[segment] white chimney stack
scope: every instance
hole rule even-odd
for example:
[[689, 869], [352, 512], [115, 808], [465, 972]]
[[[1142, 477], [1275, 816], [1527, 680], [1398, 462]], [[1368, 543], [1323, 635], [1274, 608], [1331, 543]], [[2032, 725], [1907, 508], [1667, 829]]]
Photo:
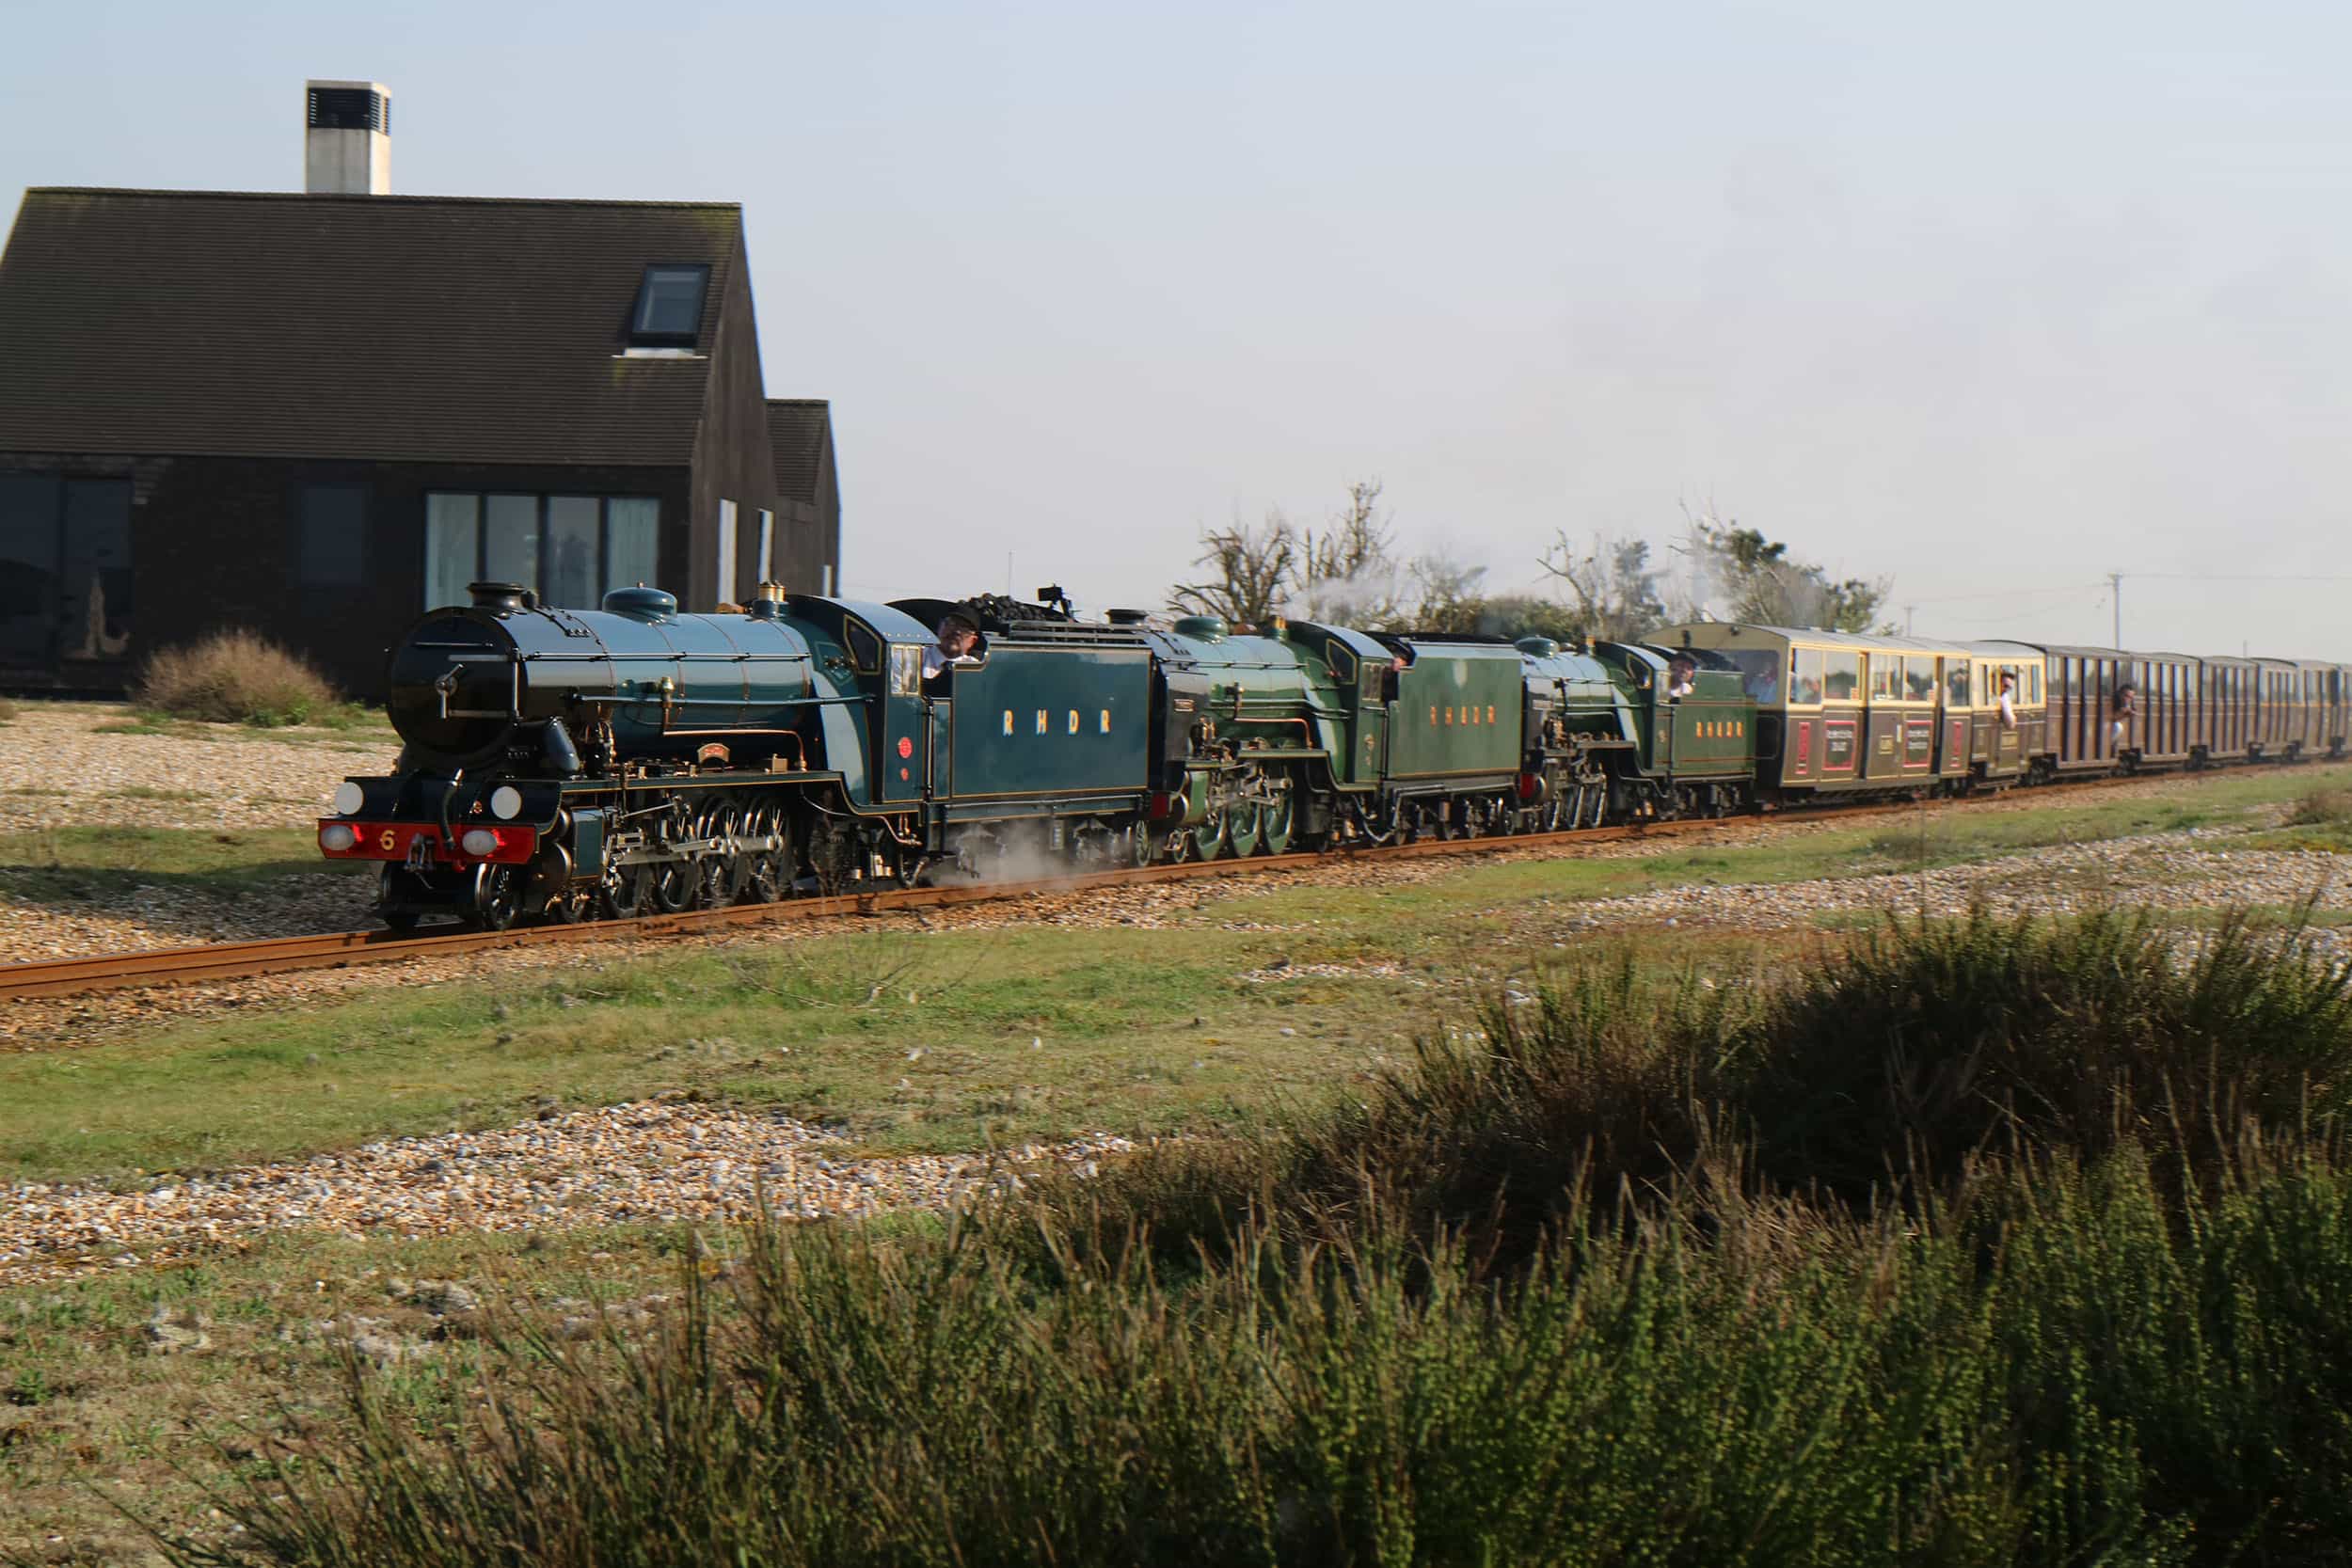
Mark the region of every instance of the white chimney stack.
[[306, 193], [389, 195], [389, 94], [382, 84], [371, 82], [313, 80], [307, 82], [306, 145]]

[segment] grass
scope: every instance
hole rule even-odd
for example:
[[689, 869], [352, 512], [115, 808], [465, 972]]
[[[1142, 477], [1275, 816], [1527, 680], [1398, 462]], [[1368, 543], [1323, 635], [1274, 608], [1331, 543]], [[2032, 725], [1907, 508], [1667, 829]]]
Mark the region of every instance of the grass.
[[[417, 1392], [358, 1373], [335, 1422], [251, 1466], [224, 1503], [244, 1534], [183, 1541], [185, 1562], [1315, 1562], [2005, 1563], [2321, 1561], [2352, 1528], [2344, 1336], [2352, 1284], [2352, 1168], [2325, 1117], [2352, 1061], [2347, 983], [2283, 942], [2223, 933], [2196, 968], [2175, 970], [2135, 921], [1892, 927], [1848, 962], [1773, 978], [1574, 964], [1528, 1009], [1509, 999], [1422, 1035], [1418, 1063], [1284, 1132], [1166, 1147], [1093, 1182], [1061, 1181], [943, 1229], [763, 1231], [723, 1292], [690, 1269], [661, 1331], [574, 1352], [517, 1319], [478, 1346], [480, 1380]], [[1929, 1049], [1982, 1069], [1921, 1095], [1912, 1068]], [[2281, 1076], [2302, 1074], [2314, 1098], [2281, 1098]]]
[[19, 716], [18, 705], [12, 700], [0, 696], [0, 723], [9, 722]]
[[[286, 876], [364, 874], [369, 867], [323, 860], [311, 832], [303, 829], [210, 831], [109, 826], [74, 826], [0, 835], [0, 892], [22, 900], [50, 903], [80, 901], [120, 895], [141, 886], [175, 887], [233, 897]], [[150, 792], [144, 799], [176, 799], [174, 792]]]
[[182, 739], [216, 739], [228, 732], [292, 743], [330, 743], [347, 745], [359, 738], [380, 739], [387, 745], [398, 744], [382, 714], [354, 703], [340, 703], [307, 711], [305, 717], [279, 724], [182, 718], [155, 709], [134, 709], [129, 716], [96, 725], [93, 734], [158, 736]]
[[[1368, 898], [1347, 888], [1203, 889], [1197, 907], [1163, 909], [1164, 927], [1079, 930], [1019, 924], [1009, 929], [921, 935], [840, 928], [775, 945], [723, 951], [691, 944], [626, 962], [590, 960], [564, 970], [421, 990], [389, 987], [315, 1012], [251, 1013], [234, 1020], [148, 1022], [129, 1035], [63, 1053], [0, 1056], [0, 1180], [103, 1177], [136, 1184], [135, 1172], [216, 1165], [338, 1147], [392, 1133], [515, 1121], [549, 1091], [576, 1104], [631, 1098], [675, 1087], [776, 1105], [845, 1127], [871, 1149], [961, 1148], [1087, 1130], [1188, 1132], [1200, 1165], [1163, 1170], [1158, 1191], [1101, 1185], [1168, 1242], [1155, 1266], [1172, 1299], [1129, 1319], [1136, 1299], [1121, 1297], [1120, 1333], [1143, 1334], [1158, 1311], [1217, 1335], [1236, 1356], [1249, 1350], [1229, 1320], [1180, 1316], [1199, 1310], [1198, 1257], [1183, 1240], [1222, 1238], [1254, 1196], [1279, 1194], [1289, 1221], [1311, 1208], [1344, 1213], [1324, 1189], [1277, 1179], [1291, 1137], [1329, 1149], [1333, 1105], [1389, 1106], [1393, 1081], [1435, 1097], [1441, 1078], [1418, 1071], [1416, 1044], [1442, 1051], [1446, 1020], [1457, 1032], [1451, 1047], [1479, 1055], [1486, 1023], [1468, 1009], [1476, 998], [1509, 1004], [1504, 984], [1540, 998], [1535, 974], [1555, 971], [1550, 1006], [1570, 1006], [1577, 980], [1615, 983], [1615, 970], [1583, 963], [1590, 939], [1563, 934], [1580, 901], [1685, 881], [1765, 882], [1885, 867], [1869, 844], [1883, 829], [1859, 824], [1626, 859], [1466, 864]], [[300, 1324], [350, 1310], [376, 1315], [421, 1335], [433, 1325], [385, 1302], [383, 1281], [391, 1275], [462, 1277], [516, 1301], [525, 1327], [541, 1320], [553, 1297], [668, 1287], [682, 1242], [675, 1232], [654, 1229], [453, 1238], [420, 1243], [294, 1234], [228, 1251], [196, 1268], [103, 1275], [63, 1285], [0, 1291], [0, 1553], [57, 1529], [92, 1554], [135, 1558], [145, 1548], [81, 1478], [103, 1476], [114, 1496], [191, 1528], [218, 1532], [193, 1481], [245, 1474], [266, 1481], [273, 1464], [236, 1433], [246, 1423], [289, 1439], [351, 1433], [353, 1416], [339, 1392], [340, 1364], [330, 1345], [305, 1340]], [[1686, 930], [1667, 949], [1645, 945], [1631, 981], [1636, 1003], [1616, 1012], [1637, 1023], [1653, 1004], [1751, 1005], [1781, 974], [1814, 963], [1819, 939], [1769, 944]], [[318, 865], [307, 833], [243, 835], [239, 845], [202, 832], [128, 842], [112, 831], [59, 840], [56, 859], [84, 862], [79, 875], [219, 877], [222, 889], [268, 866], [305, 871]], [[2040, 806], [2069, 814], [2068, 833], [2084, 838], [2145, 829], [2152, 805], [2183, 800], [2195, 809], [2180, 825], [2234, 826], [2312, 787], [2314, 769], [2201, 779], [2151, 800]], [[1598, 1356], [1632, 1358], [1628, 1365], [1657, 1380], [1691, 1375], [1693, 1355], [1745, 1391], [1726, 1393], [1724, 1381], [1691, 1383], [1722, 1411], [1745, 1410], [1776, 1388], [1792, 1401], [1807, 1397], [1804, 1386], [1770, 1383], [1763, 1362], [1740, 1358], [1736, 1336], [1664, 1352], [1565, 1343], [1566, 1366], [1586, 1370]], [[444, 1345], [431, 1360], [368, 1377], [388, 1416], [447, 1424], [481, 1404], [469, 1381], [482, 1348], [467, 1340]], [[1806, 1240], [1806, 1256], [1884, 1296], [1885, 1281], [1906, 1279], [1912, 1253], [1885, 1238], [1848, 1252], [1822, 1252], [1820, 1214], [1787, 1207], [1786, 1198], [1762, 1206], [1746, 1236], [1759, 1259], [1777, 1257], [1767, 1244], [1781, 1227]], [[1032, 1259], [1002, 1278], [1027, 1317], [888, 1321], [868, 1311], [877, 1334], [930, 1333], [922, 1343], [944, 1347], [948, 1328], [998, 1323], [1042, 1334], [1063, 1321]], [[151, 1357], [140, 1353], [137, 1327], [157, 1302], [203, 1307], [218, 1349], [203, 1357]], [[1996, 810], [1956, 813], [1943, 848], [1960, 860], [2012, 851], [2027, 814]], [[2081, 1165], [2062, 1178], [2083, 1188], [2076, 1208], [2137, 1239], [2149, 1223], [2122, 1202], [2130, 1173], [2111, 1164], [2103, 1173]], [[1568, 1146], [1561, 1128], [1515, 1131], [1475, 1082], [1452, 1098], [1433, 1098], [1447, 1117], [1474, 1105], [1502, 1148]], [[850, 1256], [840, 1266], [936, 1267], [923, 1226], [899, 1224], [859, 1232], [886, 1246], [873, 1259]], [[1622, 1495], [1569, 1492], [1594, 1518], [1618, 1519], [1654, 1506], [1662, 1519], [1698, 1505], [1629, 1484]], [[1739, 1291], [1755, 1311], [1797, 1311], [1773, 1291], [1777, 1265], [1708, 1275], [1712, 1292]], [[1643, 1080], [1620, 1085], [1618, 1101], [1655, 1118], [1645, 1149], [1672, 1129], [1674, 1073], [1653, 1065], [1649, 1098], [1628, 1100]], [[1359, 1370], [1375, 1384], [1393, 1381], [1398, 1363], [1356, 1339], [1347, 1361], [1306, 1360], [1338, 1389]], [[1433, 1398], [1457, 1377], [1472, 1413], [1484, 1412], [1492, 1384], [1477, 1367], [1438, 1357], [1418, 1399]], [[1659, 1428], [1642, 1441], [1688, 1443], [1659, 1473], [1727, 1450], [1721, 1428]], [[1968, 1405], [1986, 1452], [2009, 1454], [2016, 1488], [2042, 1483], [2016, 1468], [2008, 1417]], [[1128, 1451], [1067, 1402], [1045, 1401], [1039, 1409], [1070, 1424], [1053, 1445], [1102, 1441], [1113, 1454]], [[1353, 1407], [1380, 1419], [1444, 1423], [1430, 1404], [1389, 1411], [1380, 1388], [1359, 1388]], [[545, 1384], [548, 1369], [528, 1358], [502, 1366], [494, 1356], [481, 1364], [509, 1392]], [[1859, 1459], [1835, 1424], [1818, 1441], [1822, 1452], [1878, 1479], [1890, 1474], [1878, 1458]], [[1724, 1221], [1702, 1208], [1684, 1249], [1702, 1265]], [[1302, 1532], [1301, 1499], [1321, 1495], [1303, 1483], [1273, 1497], [1276, 1520]], [[1636, 1387], [1594, 1405], [1595, 1432], [1620, 1432], [1607, 1421], [1642, 1406]], [[2142, 1559], [2161, 1561], [2171, 1550], [2162, 1530], [2122, 1527], [2113, 1540], [2148, 1545]], [[1030, 1256], [1002, 1236], [983, 1249], [967, 1243], [966, 1264]], [[1409, 1171], [1411, 1140], [1442, 1148], [1433, 1122], [1380, 1155]], [[1393, 1243], [1409, 1261], [1426, 1236], [1409, 1229], [1410, 1205], [1399, 1204]], [[1493, 1164], [1534, 1190], [1553, 1180], [1558, 1166]], [[1933, 1363], [1961, 1386], [1981, 1386], [1983, 1366], [1964, 1358]], [[1510, 1236], [1564, 1223], [1565, 1211], [1509, 1215]], [[1681, 1297], [1656, 1297], [1641, 1307], [1660, 1323], [1698, 1309]], [[2176, 1304], [2170, 1331], [2195, 1337], [2231, 1329], [2220, 1321], [2181, 1316]], [[1236, 1407], [1236, 1433], [1263, 1447], [1267, 1423], [1251, 1407]], [[1490, 1210], [1492, 1186], [1466, 1186], [1453, 1213]], [[2054, 1336], [2052, 1353], [2097, 1334], [2063, 1323], [2031, 1331]], [[1995, 1253], [1981, 1232], [1954, 1233], [1948, 1243], [1973, 1257]], [[1619, 1189], [1597, 1172], [1583, 1180], [1606, 1215]], [[2047, 1361], [2031, 1364], [2052, 1387], [2076, 1387], [2076, 1374]], [[1070, 1208], [1050, 1221], [1065, 1232], [1098, 1228], [1086, 1212]], [[0, 862], [36, 858], [27, 836], [0, 842]], [[1895, 1362], [1864, 1359], [1863, 1409], [1876, 1409], [1869, 1381]], [[1698, 1560], [1696, 1550], [1652, 1540], [1658, 1560]], [[227, 1432], [245, 1458], [224, 1457], [198, 1436]], [[1867, 1216], [1828, 1225], [1835, 1236], [1872, 1236]], [[1386, 1473], [1422, 1477], [1422, 1450], [1411, 1450]], [[1842, 1146], [1847, 1165], [1875, 1169], [1865, 1143]], [[1949, 1473], [1969, 1484], [1972, 1448], [1961, 1443]], [[1555, 1306], [1572, 1316], [1619, 1299], [1596, 1296]], [[1289, 1323], [1290, 1307], [1257, 1299], [1247, 1309]], [[2178, 1270], [2178, 1261], [2135, 1253], [2131, 1267]], [[1859, 1064], [1847, 1076], [1823, 1079], [1847, 1090], [1871, 1081]], [[1671, 1173], [1661, 1163], [1640, 1190], [1667, 1193]], [[1934, 1557], [1936, 1538], [1902, 1539], [1912, 1556]], [[2109, 1426], [2125, 1447], [2147, 1443], [2141, 1429]], [[856, 1511], [858, 1476], [846, 1474], [843, 1513]], [[1290, 1556], [1315, 1560], [1316, 1545], [1293, 1534]], [[2281, 1297], [2256, 1295], [2247, 1309], [2277, 1314]], [[1683, 992], [1682, 967], [1717, 987]], [[1302, 1340], [1263, 1340], [1267, 1354], [1291, 1354]], [[903, 1338], [857, 1354], [907, 1354]], [[716, 1322], [739, 1322], [739, 1307], [722, 1301]], [[1694, 1471], [1709, 1488], [1728, 1485], [1715, 1468]], [[1846, 1551], [1853, 1536], [1832, 1528], [1822, 1539]], [[933, 1274], [914, 1277], [952, 1290], [974, 1290]], [[1170, 1386], [1138, 1371], [1137, 1392]], [[2005, 1520], [2026, 1505], [2012, 1497], [1995, 1514]], [[1929, 1509], [1933, 1483], [1907, 1494]], [[1752, 1449], [1742, 1464], [1767, 1466], [1770, 1455]], [[1510, 1324], [1486, 1323], [1479, 1335], [1518, 1333]], [[1427, 1271], [1425, 1261], [1410, 1261], [1405, 1285]], [[1915, 1384], [1902, 1385], [1922, 1401], [1942, 1397]], [[1553, 1448], [1590, 1449], [1595, 1439], [1578, 1438]], [[1302, 1244], [1295, 1231], [1275, 1239], [1286, 1250]], [[1885, 1523], [1886, 1513], [1864, 1508], [1854, 1517]], [[977, 1395], [949, 1402], [953, 1412], [968, 1412]], [[1541, 1018], [1542, 1000], [1511, 1010]], [[848, 1350], [830, 1338], [816, 1347], [832, 1355]], [[981, 1462], [973, 1473], [993, 1482], [999, 1474]], [[1346, 1246], [1363, 1247], [1368, 1232], [1350, 1232]], [[1456, 1291], [1447, 1313], [1477, 1298]], [[1799, 1484], [1833, 1484], [1808, 1469]], [[1416, 1321], [1408, 1310], [1396, 1320], [1410, 1336]], [[1645, 1269], [1665, 1253], [1634, 1253]], [[980, 1386], [1001, 1396], [1011, 1386], [999, 1380]], [[1943, 1560], [1986, 1560], [1951, 1549]], [[1853, 1394], [1854, 1384], [1835, 1382], [1839, 1400]], [[2128, 1279], [2123, 1260], [2099, 1264]], [[1306, 973], [1325, 964], [1341, 968], [1334, 976]], [[1614, 1128], [1643, 1125], [1632, 1110]], [[1421, 1340], [1406, 1339], [1406, 1356], [1421, 1354]], [[1354, 1541], [1350, 1526], [1323, 1537]], [[1770, 1337], [1753, 1316], [1748, 1337]], [[1540, 1434], [1539, 1425], [1494, 1431]], [[901, 1476], [919, 1497], [922, 1476]], [[1084, 1476], [1055, 1481], [1083, 1490]], [[1305, 1260], [1284, 1250], [1295, 1275]], [[1712, 1550], [1718, 1538], [1691, 1535]], [[1326, 1172], [1351, 1168], [1334, 1158]]]
[[[1558, 958], [1578, 902], [1691, 881], [1789, 881], [1873, 864], [1875, 827], [1857, 825], [1638, 857], [1473, 863], [1367, 898], [1348, 886], [1210, 890], [1155, 927], [1014, 927], [906, 937], [836, 929], [754, 949], [683, 948], [653, 957], [430, 988], [370, 990], [330, 1009], [168, 1022], [69, 1053], [0, 1057], [0, 1177], [50, 1180], [294, 1156], [376, 1137], [507, 1122], [552, 1091], [578, 1104], [613, 1101], [678, 1087], [739, 1098], [840, 1125], [875, 1150], [968, 1150], [1000, 1141], [1111, 1131], [1162, 1132], [1241, 1125], [1266, 1109], [1320, 1101], [1406, 1050], [1411, 1022], [1432, 1000], [1458, 997]], [[157, 837], [103, 830], [61, 832], [52, 871], [12, 874], [61, 890], [174, 877], [223, 892], [320, 866], [307, 834]], [[2310, 783], [2250, 775], [2186, 789], [2199, 821], [2230, 822]], [[2026, 814], [1963, 812], [1947, 830], [1954, 854], [2010, 853]], [[2137, 831], [2169, 799], [2058, 808], [2074, 832]], [[1781, 961], [1791, 948], [1682, 932], [1677, 953], [1716, 955], [1731, 970]], [[0, 839], [0, 864], [43, 854]]]

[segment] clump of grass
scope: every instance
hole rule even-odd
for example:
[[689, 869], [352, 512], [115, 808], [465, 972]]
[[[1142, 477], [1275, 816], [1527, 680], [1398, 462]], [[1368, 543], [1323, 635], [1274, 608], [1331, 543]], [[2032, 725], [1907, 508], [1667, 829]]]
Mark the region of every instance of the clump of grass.
[[0, 723], [9, 722], [19, 716], [19, 708], [15, 701], [0, 696]]
[[310, 722], [342, 706], [336, 689], [306, 660], [255, 632], [234, 629], [215, 633], [190, 644], [162, 649], [151, 655], [137, 676], [132, 696], [141, 708], [177, 719], [244, 724], [265, 728]]
[[2307, 791], [2298, 798], [2286, 816], [2285, 822], [2289, 827], [2317, 827], [2352, 831], [2352, 788], [2338, 786], [2323, 786]]

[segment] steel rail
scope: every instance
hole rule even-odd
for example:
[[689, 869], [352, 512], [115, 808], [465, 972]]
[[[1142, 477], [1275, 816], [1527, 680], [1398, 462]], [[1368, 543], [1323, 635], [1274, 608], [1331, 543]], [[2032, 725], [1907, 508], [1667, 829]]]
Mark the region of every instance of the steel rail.
[[[953, 907], [1116, 886], [1236, 877], [1335, 863], [1588, 845], [1797, 821], [1837, 822], [1990, 802], [2010, 797], [2004, 792], [1951, 800], [1837, 803], [1736, 816], [1641, 822], [1550, 832], [1422, 840], [1406, 844], [1136, 866], [1041, 879], [888, 889], [563, 925], [533, 925], [497, 932], [462, 929], [405, 936], [380, 929], [218, 942], [0, 965], [0, 1001], [87, 994], [150, 986], [198, 984], [319, 968], [338, 968], [531, 945], [681, 936], [717, 927], [815, 920], [860, 913]], [[2149, 781], [2145, 779], [2092, 778], [2066, 784], [2068, 790]]]

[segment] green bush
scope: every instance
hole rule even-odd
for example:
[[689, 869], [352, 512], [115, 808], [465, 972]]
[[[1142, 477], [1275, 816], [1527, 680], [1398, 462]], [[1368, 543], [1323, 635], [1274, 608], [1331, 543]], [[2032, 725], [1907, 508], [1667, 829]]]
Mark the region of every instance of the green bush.
[[306, 660], [252, 631], [230, 630], [215, 633], [194, 643], [161, 649], [147, 659], [130, 694], [139, 708], [181, 719], [275, 727], [328, 719], [340, 711], [340, 698], [332, 686]]

